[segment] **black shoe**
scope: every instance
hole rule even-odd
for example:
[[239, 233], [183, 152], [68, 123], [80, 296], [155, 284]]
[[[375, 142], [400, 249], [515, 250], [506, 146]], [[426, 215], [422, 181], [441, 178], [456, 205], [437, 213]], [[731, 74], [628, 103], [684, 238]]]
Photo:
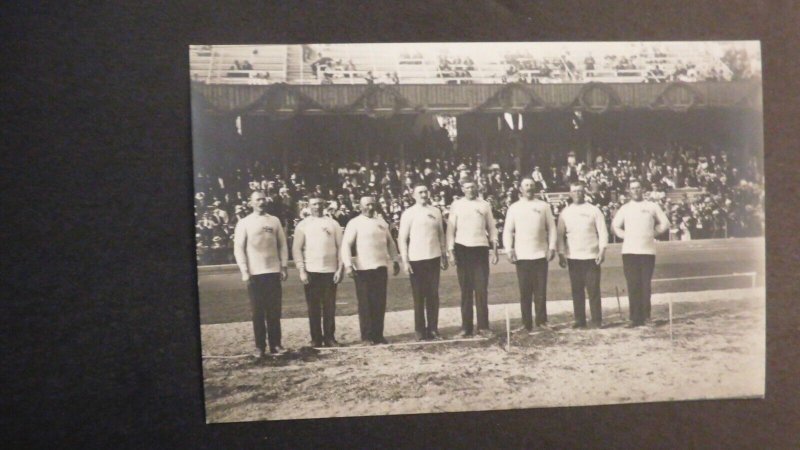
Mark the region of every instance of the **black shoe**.
[[633, 322], [626, 325], [625, 328], [635, 328], [640, 327], [644, 325], [643, 323]]
[[329, 339], [331, 340], [326, 340], [324, 343], [325, 347], [338, 347], [341, 345], [334, 339]]
[[478, 335], [485, 338], [491, 338], [495, 335], [494, 334], [490, 329], [483, 329], [478, 331]]
[[593, 322], [594, 323], [590, 323], [588, 327], [590, 329], [602, 329], [602, 324]]
[[553, 328], [551, 327], [546, 323], [543, 323], [538, 325], [538, 328], [541, 330], [549, 331], [553, 331]]
[[438, 331], [431, 331], [429, 335], [431, 340], [442, 340], [442, 338]]
[[384, 338], [380, 338], [374, 341], [373, 342], [374, 345], [384, 345], [388, 344], [388, 341]]
[[416, 332], [415, 335], [417, 341], [423, 341], [427, 339], [427, 337], [425, 333], [420, 332]]
[[587, 325], [585, 324], [575, 323], [574, 325], [573, 323], [572, 329], [586, 329], [587, 327]]
[[263, 359], [265, 356], [265, 349], [261, 348], [258, 348], [254, 354], [254, 357], [257, 359]]
[[312, 340], [311, 345], [314, 348], [318, 348], [323, 346], [323, 343], [320, 341], [313, 341]]
[[468, 339], [473, 337], [473, 333], [471, 332], [463, 331], [457, 336], [460, 338]]

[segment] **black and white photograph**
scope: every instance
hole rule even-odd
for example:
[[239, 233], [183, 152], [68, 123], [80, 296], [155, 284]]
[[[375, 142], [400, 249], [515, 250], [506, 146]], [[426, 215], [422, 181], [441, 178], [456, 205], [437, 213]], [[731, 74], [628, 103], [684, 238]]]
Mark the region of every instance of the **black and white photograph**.
[[517, 42], [220, 45], [200, 42], [188, 47], [196, 252], [203, 396], [207, 423], [440, 413], [695, 400], [764, 398], [766, 362], [764, 165], [761, 42], [743, 41]]

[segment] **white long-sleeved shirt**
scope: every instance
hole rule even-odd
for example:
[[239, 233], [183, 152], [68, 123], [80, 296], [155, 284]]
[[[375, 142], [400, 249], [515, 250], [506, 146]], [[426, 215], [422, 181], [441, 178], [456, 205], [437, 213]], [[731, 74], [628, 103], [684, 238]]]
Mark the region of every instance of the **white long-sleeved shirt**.
[[406, 210], [401, 216], [398, 240], [400, 254], [404, 260], [419, 261], [441, 257], [446, 247], [441, 211], [437, 208], [430, 206], [424, 206], [417, 204]]
[[484, 200], [478, 199], [470, 200], [463, 198], [452, 203], [449, 212], [447, 235], [447, 241], [448, 249], [453, 249], [456, 243], [469, 247], [489, 246], [489, 242], [497, 243], [498, 235], [490, 204]]
[[[340, 252], [342, 263], [346, 266], [354, 265], [356, 270], [369, 270], [388, 266], [389, 261], [396, 261], [397, 251], [394, 241], [390, 233], [388, 224], [377, 215], [373, 219], [363, 215], [359, 215], [349, 221], [345, 229]], [[355, 243], [357, 258], [353, 260], [351, 248]]]
[[309, 216], [299, 222], [295, 229], [293, 245], [293, 254], [297, 268], [316, 273], [332, 273], [337, 271], [339, 267], [339, 250], [342, 240], [342, 231], [340, 225], [330, 217], [319, 217]]
[[605, 223], [605, 219], [600, 209], [588, 203], [572, 204], [565, 208], [559, 216], [558, 225], [558, 251], [570, 259], [584, 260], [597, 258], [601, 250], [606, 248], [608, 244], [608, 231]]
[[505, 249], [513, 249], [518, 260], [532, 260], [546, 257], [548, 250], [556, 250], [557, 239], [556, 224], [549, 204], [539, 199], [528, 200], [523, 198], [511, 205], [507, 211], [503, 233], [503, 243]]
[[256, 213], [252, 213], [237, 222], [234, 234], [234, 255], [243, 277], [268, 273], [276, 273], [288, 266], [288, 249], [286, 237], [284, 231], [278, 218], [268, 214], [260, 215]]
[[666, 232], [669, 228], [670, 223], [665, 214], [657, 204], [649, 201], [635, 201], [631, 200], [618, 210], [612, 222], [612, 227], [616, 235], [623, 239], [621, 254], [655, 254], [655, 237], [660, 234]]

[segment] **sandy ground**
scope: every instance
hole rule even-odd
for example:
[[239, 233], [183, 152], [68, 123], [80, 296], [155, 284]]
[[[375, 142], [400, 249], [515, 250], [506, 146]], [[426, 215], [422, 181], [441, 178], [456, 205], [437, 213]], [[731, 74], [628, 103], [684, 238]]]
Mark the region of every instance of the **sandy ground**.
[[[258, 361], [247, 355], [253, 351], [251, 323], [209, 324], [201, 327], [207, 422], [220, 422], [442, 412], [740, 397], [762, 397], [764, 392], [765, 327], [764, 292], [762, 288], [653, 295], [653, 325], [635, 329], [624, 329], [615, 297], [603, 299], [605, 328], [598, 330], [572, 330], [572, 302], [548, 302], [548, 313], [556, 331], [512, 335], [510, 350], [506, 350], [505, 312], [510, 313], [512, 329], [520, 324], [518, 304], [490, 305], [490, 317], [495, 335], [492, 339], [417, 345], [405, 345], [413, 340], [413, 311], [387, 312], [385, 334], [393, 345], [320, 351], [308, 348], [308, 322], [304, 319], [283, 319], [284, 346], [293, 350], [287, 355]], [[440, 329], [445, 338], [455, 338], [460, 324], [460, 309], [444, 307], [440, 312]], [[337, 339], [344, 344], [358, 340], [357, 316], [337, 317]], [[669, 339], [668, 302], [673, 301], [674, 342]], [[627, 318], [627, 298], [621, 297], [622, 316]]]

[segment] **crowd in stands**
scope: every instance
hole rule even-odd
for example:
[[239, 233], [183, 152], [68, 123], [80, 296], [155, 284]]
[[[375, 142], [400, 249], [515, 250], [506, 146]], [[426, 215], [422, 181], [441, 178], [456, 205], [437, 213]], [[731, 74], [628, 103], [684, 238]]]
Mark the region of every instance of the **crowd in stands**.
[[440, 56], [439, 59], [436, 76], [440, 78], [468, 78], [472, 76], [471, 71], [475, 70], [475, 62], [468, 56], [464, 58], [458, 57], [452, 57]]
[[[732, 79], [730, 73], [726, 73], [719, 65], [709, 64], [701, 68], [695, 62], [678, 60], [671, 63], [666, 54], [655, 49], [651, 55], [621, 55], [607, 54], [598, 63], [590, 53], [581, 62], [576, 62], [568, 51], [558, 57], [537, 58], [528, 53], [508, 54], [505, 58], [507, 69], [501, 78], [502, 82], [517, 82], [533, 84], [559, 82], [576, 82], [591, 81], [595, 71], [640, 71], [642, 80], [647, 83], [655, 83], [677, 81], [691, 82], [704, 81], [724, 81]], [[746, 52], [739, 60], [746, 59]]]
[[[286, 179], [277, 170], [257, 163], [233, 173], [219, 174], [203, 171], [197, 172], [195, 204], [197, 249], [200, 265], [231, 263], [233, 231], [237, 220], [249, 214], [248, 197], [253, 190], [264, 190], [270, 200], [270, 213], [281, 219], [291, 240], [295, 225], [308, 214], [308, 197], [320, 196], [328, 200], [326, 213], [344, 227], [349, 220], [358, 215], [358, 203], [361, 195], [372, 195], [378, 199], [379, 212], [391, 227], [396, 237], [401, 213], [414, 203], [410, 193], [414, 184], [421, 181], [430, 186], [433, 204], [441, 209], [445, 218], [450, 204], [462, 195], [458, 181], [469, 177], [478, 181], [480, 196], [491, 204], [500, 231], [509, 205], [518, 199], [518, 184], [522, 176], [532, 176], [542, 193], [567, 192], [570, 181], [583, 181], [587, 187], [587, 200], [600, 207], [609, 225], [617, 209], [628, 200], [625, 193], [627, 180], [633, 177], [641, 180], [650, 200], [658, 202], [671, 219], [672, 229], [661, 239], [682, 240], [713, 238], [758, 236], [763, 234], [763, 194], [762, 181], [754, 161], [738, 166], [730, 164], [726, 152], [711, 153], [697, 147], [675, 144], [672, 149], [662, 154], [645, 152], [646, 157], [602, 151], [591, 163], [577, 162], [573, 154], [569, 154], [563, 166], [536, 167], [531, 174], [501, 168], [499, 164], [483, 165], [474, 158], [432, 160], [428, 159], [407, 165], [404, 172], [397, 163], [352, 164], [340, 167], [328, 176], [324, 184], [307, 185], [305, 174], [294, 172]], [[550, 202], [556, 216], [569, 202], [565, 200]], [[691, 194], [675, 195], [686, 187]]]

